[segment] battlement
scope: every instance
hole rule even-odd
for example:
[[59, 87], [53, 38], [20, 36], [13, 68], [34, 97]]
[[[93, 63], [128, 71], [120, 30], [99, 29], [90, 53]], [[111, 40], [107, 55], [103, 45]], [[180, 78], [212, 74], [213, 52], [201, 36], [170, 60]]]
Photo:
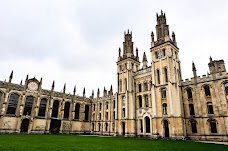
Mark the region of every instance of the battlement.
[[201, 83], [208, 82], [214, 80], [225, 78], [228, 76], [228, 73], [224, 72], [219, 72], [221, 73], [217, 73], [213, 75], [211, 74], [206, 75], [202, 75], [201, 77], [199, 76], [195, 78], [193, 77], [190, 79], [186, 79], [181, 81], [182, 86], [195, 84], [195, 82], [197, 83]]

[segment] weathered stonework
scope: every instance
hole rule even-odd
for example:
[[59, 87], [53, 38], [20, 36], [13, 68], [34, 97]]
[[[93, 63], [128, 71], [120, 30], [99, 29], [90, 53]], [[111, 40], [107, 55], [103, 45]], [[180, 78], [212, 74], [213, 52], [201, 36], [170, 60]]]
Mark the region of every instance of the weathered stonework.
[[179, 55], [179, 51], [174, 32], [170, 38], [169, 31], [169, 27], [166, 23], [166, 16], [162, 11], [161, 15], [157, 15], [156, 36], [156, 41], [153, 31], [151, 34], [151, 48], [150, 48], [152, 63], [148, 66], [146, 54], [144, 53], [141, 68], [137, 48], [134, 55], [132, 36], [132, 32], [126, 31], [123, 44], [123, 52], [119, 48], [119, 55], [117, 61], [117, 92], [113, 93], [112, 86], [109, 91], [104, 88], [102, 97], [98, 88], [96, 99], [93, 92], [90, 98], [85, 97], [85, 89], [82, 96], [76, 96], [76, 87], [71, 95], [65, 93], [66, 86], [64, 85], [63, 92], [54, 92], [54, 81], [51, 90], [46, 90], [42, 89], [42, 78], [40, 81], [35, 78], [29, 79], [28, 75], [24, 84], [15, 84], [11, 83], [13, 76], [12, 72], [7, 83], [0, 80], [0, 133], [36, 133], [40, 134], [49, 133], [86, 134], [105, 135], [135, 137], [163, 138], [178, 139], [209, 140], [228, 141], [228, 77], [223, 60], [213, 60], [211, 57], [208, 65], [210, 73], [201, 77], [197, 76], [195, 64], [192, 64], [193, 78], [183, 81], [181, 75], [181, 69]]

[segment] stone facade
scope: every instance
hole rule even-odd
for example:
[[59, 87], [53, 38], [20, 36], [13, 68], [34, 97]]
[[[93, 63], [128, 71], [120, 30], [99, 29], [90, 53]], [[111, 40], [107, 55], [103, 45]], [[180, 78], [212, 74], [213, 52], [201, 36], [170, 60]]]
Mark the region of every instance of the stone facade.
[[198, 78], [194, 63], [192, 63], [193, 78], [182, 81], [179, 51], [174, 32], [170, 36], [165, 14], [161, 11], [161, 15], [157, 15], [156, 40], [153, 31], [151, 34], [151, 48], [150, 48], [152, 63], [148, 66], [147, 55], [144, 53], [142, 61], [142, 67], [138, 54], [139, 49], [134, 50], [132, 39], [132, 33], [128, 31], [125, 33], [123, 45], [123, 53], [120, 47], [117, 62], [117, 92], [113, 94], [112, 85], [109, 91], [104, 88], [102, 97], [98, 88], [96, 99], [93, 92], [89, 99], [85, 95], [85, 90], [82, 96], [75, 96], [76, 88], [74, 88], [73, 95], [65, 94], [65, 84], [62, 92], [54, 92], [54, 81], [51, 90], [46, 90], [42, 89], [42, 78], [39, 82], [36, 78], [26, 78], [25, 84], [12, 84], [13, 72], [11, 74], [8, 82], [0, 81], [0, 133], [59, 133], [109, 135], [116, 136], [139, 137], [160, 138], [228, 141], [228, 75], [225, 68], [225, 64], [223, 60], [213, 60], [211, 57], [208, 65], [210, 73]]

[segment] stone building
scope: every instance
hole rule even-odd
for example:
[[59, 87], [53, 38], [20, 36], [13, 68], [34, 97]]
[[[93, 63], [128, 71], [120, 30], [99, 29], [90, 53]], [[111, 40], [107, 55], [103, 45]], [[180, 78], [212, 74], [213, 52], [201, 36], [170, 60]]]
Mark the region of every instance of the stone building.
[[72, 95], [65, 93], [66, 85], [64, 85], [63, 92], [58, 92], [54, 91], [54, 81], [51, 90], [46, 90], [42, 89], [42, 79], [30, 78], [27, 77], [24, 84], [14, 84], [11, 82], [13, 77], [13, 71], [11, 74], [8, 81], [0, 81], [0, 133], [55, 133], [88, 134], [136, 137], [163, 138], [178, 139], [209, 140], [217, 140], [228, 141], [228, 77], [223, 60], [214, 60], [211, 58], [208, 64], [210, 73], [201, 77], [197, 76], [196, 66], [192, 63], [193, 78], [182, 81], [179, 53], [174, 31], [170, 37], [169, 27], [166, 22], [166, 18], [165, 13], [161, 12], [160, 16], [157, 13], [156, 38], [153, 32], [151, 34], [151, 48], [150, 48], [152, 63], [148, 65], [147, 57], [145, 51], [142, 60], [142, 66], [138, 54], [139, 49], [134, 50], [132, 38], [132, 34], [129, 30], [124, 33], [123, 49], [119, 48], [119, 54], [117, 60], [117, 76], [116, 80], [117, 92], [113, 93], [112, 86], [108, 92], [104, 87], [102, 96], [98, 88], [96, 99], [93, 92], [89, 98], [85, 96], [85, 88], [82, 96], [76, 96], [76, 86]]

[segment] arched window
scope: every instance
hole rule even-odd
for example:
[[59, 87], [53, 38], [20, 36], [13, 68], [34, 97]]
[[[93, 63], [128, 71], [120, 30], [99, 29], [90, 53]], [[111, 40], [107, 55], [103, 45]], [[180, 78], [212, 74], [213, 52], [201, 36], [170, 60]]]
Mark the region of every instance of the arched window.
[[150, 121], [149, 117], [146, 116], [145, 119], [146, 129], [146, 133], [150, 133]]
[[95, 112], [92, 117], [93, 117], [93, 121], [97, 120], [95, 118]]
[[224, 84], [225, 88], [225, 92], [228, 96], [228, 82]]
[[214, 114], [213, 107], [213, 106], [212, 102], [208, 102], [207, 104], [208, 114]]
[[108, 109], [109, 105], [108, 101], [107, 103], [106, 101], [106, 109]]
[[210, 120], [210, 127], [211, 133], [217, 133], [217, 131], [216, 120]]
[[88, 121], [89, 119], [89, 106], [87, 105], [85, 105], [85, 121]]
[[205, 95], [206, 97], [210, 97], [211, 95], [210, 91], [210, 87], [207, 85], [205, 86], [204, 87]]
[[196, 122], [197, 121], [193, 120], [192, 119], [191, 124], [192, 133], [197, 133], [197, 129]]
[[192, 92], [190, 88], [188, 88], [187, 91], [188, 99], [192, 99]]
[[189, 109], [190, 115], [195, 115], [194, 109], [194, 105], [193, 104], [189, 104]]
[[164, 68], [165, 80], [165, 82], [168, 82], [168, 72], [167, 68]]
[[160, 83], [160, 72], [161, 71], [157, 70], [157, 81], [159, 85]]
[[93, 104], [93, 109], [95, 112], [96, 106], [96, 104]]
[[157, 60], [159, 57], [158, 52], [155, 52], [155, 56]]
[[145, 95], [145, 106], [148, 107], [149, 107], [148, 95]]
[[115, 119], [115, 111], [113, 111], [113, 119]]
[[167, 115], [167, 104], [165, 103], [163, 103], [162, 107], [163, 105], [163, 115]]
[[64, 111], [64, 118], [67, 119], [69, 118], [70, 110], [70, 102], [65, 102]]
[[59, 103], [58, 99], [57, 101], [56, 99], [53, 104], [52, 113], [52, 117], [56, 117], [57, 119], [58, 115]]
[[142, 108], [142, 96], [140, 96], [142, 95], [138, 96], [139, 104], [139, 108]]
[[146, 81], [144, 84], [144, 91], [148, 91], [148, 85]]
[[165, 99], [166, 97], [166, 89], [164, 88], [162, 88], [161, 92], [162, 90], [162, 98]]
[[43, 117], [45, 117], [46, 109], [47, 100], [44, 98], [42, 98], [40, 103], [38, 116]]
[[78, 120], [79, 120], [79, 117], [80, 113], [79, 115], [80, 111], [80, 104], [78, 102], [75, 106], [75, 119]]
[[27, 98], [26, 96], [26, 100], [24, 110], [23, 115], [31, 115], [32, 108], [33, 104], [34, 97], [32, 96], [28, 96]]
[[8, 107], [6, 114], [11, 115], [15, 115], [16, 113], [17, 106], [19, 98], [19, 95], [15, 93], [13, 94], [11, 94], [10, 97]]

